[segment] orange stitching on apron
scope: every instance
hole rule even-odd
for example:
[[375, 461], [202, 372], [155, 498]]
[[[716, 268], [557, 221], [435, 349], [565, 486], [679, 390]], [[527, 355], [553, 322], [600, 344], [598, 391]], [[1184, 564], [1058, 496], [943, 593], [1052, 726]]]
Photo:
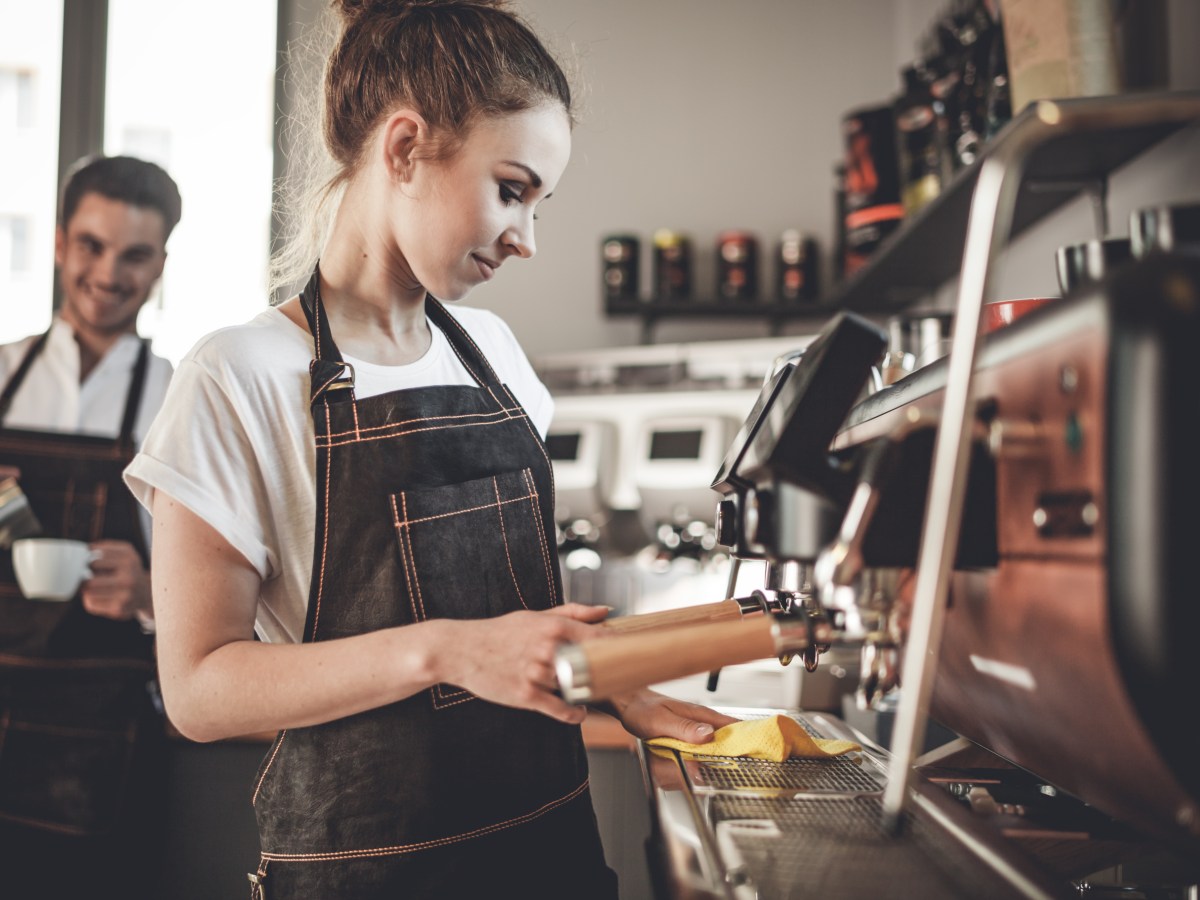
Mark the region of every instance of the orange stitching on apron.
[[367, 428], [327, 434], [325, 438], [342, 437], [355, 433], [367, 434], [399, 428], [426, 422], [434, 422], [495, 417], [503, 412], [520, 411], [519, 403], [512, 410], [502, 409], [498, 411], [477, 412], [453, 415], [429, 416], [407, 419]]
[[[555, 484], [553, 466], [547, 453], [543, 441], [533, 427], [528, 415], [524, 414], [521, 418], [532, 436], [537, 447], [545, 460], [550, 479], [551, 499], [552, 505], [555, 494], [554, 488]], [[508, 397], [513, 403], [517, 403], [516, 399], [506, 385], [502, 385]], [[563, 601], [563, 597], [553, 596], [551, 605], [560, 605]], [[553, 578], [550, 579], [551, 589], [553, 594]], [[540, 514], [538, 520], [540, 524]]]
[[[412, 579], [420, 609], [420, 619], [424, 621], [427, 617], [423, 603], [423, 596], [421, 592], [418, 573], [415, 561], [415, 553], [413, 549], [411, 529], [403, 529], [402, 538], [405, 543], [407, 550], [407, 557], [409, 565], [411, 565]], [[402, 492], [401, 499], [404, 510], [405, 522], [407, 522], [407, 497]]]
[[338, 374], [333, 376], [314, 391], [310, 397], [310, 404], [322, 394], [329, 386], [340, 378], [342, 373], [339, 372]]
[[402, 568], [408, 590], [414, 621], [418, 621], [422, 618], [418, 613], [415, 590], [409, 572], [409, 566], [404, 537], [400, 534], [400, 514], [394, 496], [389, 498], [393, 509], [394, 525], [397, 530], [397, 535]]
[[[459, 515], [487, 510], [495, 508], [499, 505], [509, 505], [523, 502], [530, 499], [530, 495], [500, 501], [496, 504], [489, 504], [413, 519], [406, 519], [396, 523], [398, 528], [406, 528], [410, 526], [453, 517]], [[403, 491], [400, 496], [405, 497]]]
[[[443, 691], [443, 685], [440, 684], [435, 686], [434, 691], [433, 702], [434, 708], [439, 710], [453, 706], [458, 705], [478, 699], [475, 695], [464, 689], [460, 689], [450, 692]], [[459, 699], [448, 699], [455, 697]]]
[[[519, 417], [508, 415], [512, 410], [502, 409], [497, 411], [449, 416], [426, 417], [395, 422], [363, 429], [355, 429], [322, 435], [317, 440], [330, 441], [336, 438], [344, 438], [352, 435], [361, 436], [363, 440], [371, 440], [392, 436], [392, 432], [407, 433], [408, 426], [415, 425], [426, 422], [438, 422], [465, 419], [480, 420], [493, 419], [500, 415], [505, 414], [499, 421], [506, 421]], [[411, 429], [411, 431], [425, 431], [440, 428], [461, 427], [477, 424], [495, 424], [487, 421], [474, 421], [458, 424], [443, 425], [422, 429]]]
[[281, 748], [287, 733], [287, 728], [279, 733], [269, 759], [255, 787], [251, 801], [252, 807], [256, 804], [259, 794], [267, 776], [270, 771], [277, 756]]
[[[431, 519], [415, 520], [408, 519], [406, 494], [402, 491], [400, 495], [404, 513], [403, 521], [397, 518], [395, 522], [402, 550], [401, 555], [406, 581], [409, 586], [410, 605], [415, 594], [419, 610], [414, 606], [414, 618], [426, 622], [428, 617], [424, 607], [418, 572], [415, 561], [415, 552], [412, 545], [412, 529], [405, 526], [420, 521], [427, 521]], [[445, 697], [453, 697], [460, 694], [467, 695], [461, 699], [446, 703], [442, 700], [443, 694], [442, 685], [437, 684], [430, 687], [431, 701], [436, 709], [475, 699], [468, 691], [462, 690], [444, 694]]]
[[493, 477], [494, 490], [497, 500], [497, 509], [508, 568], [514, 586], [521, 604], [526, 609], [530, 609], [522, 593], [512, 564], [504, 521], [503, 506], [498, 487], [498, 479]]
[[93, 490], [93, 512], [91, 526], [91, 540], [96, 541], [102, 539], [106, 509], [108, 486], [106, 482], [100, 482]]
[[[324, 490], [324, 517], [322, 533], [322, 546], [321, 561], [318, 576], [317, 593], [311, 639], [315, 640], [317, 635], [321, 604], [323, 596], [324, 574], [326, 565], [329, 533], [329, 493], [332, 453], [327, 451], [326, 456], [325, 485]], [[326, 426], [329, 429], [331, 416], [329, 403], [327, 399], [322, 402], [325, 408]]]
[[543, 559], [547, 581], [548, 594], [550, 595], [552, 606], [554, 601], [554, 586], [551, 558], [548, 549], [546, 536], [542, 521], [538, 504], [538, 492], [530, 470], [526, 468], [523, 472], [530, 495], [530, 514], [532, 515], [539, 538], [539, 544]]
[[[499, 377], [488, 361], [486, 356], [465, 329], [452, 314], [448, 314], [448, 318], [455, 328], [474, 349], [495, 381], [503, 386]], [[489, 386], [471, 372], [477, 381], [484, 386], [498, 406], [502, 406]], [[470, 373], [471, 371], [454, 346], [451, 341], [451, 347]]]
[[[503, 406], [484, 379], [480, 378], [468, 364], [451, 341], [447, 341], [457, 358], [473, 379], [489, 393], [498, 408]], [[499, 381], [498, 377], [487, 362], [486, 358], [458, 321], [452, 315], [448, 315], [449, 320], [455, 328], [475, 349], [494, 378]]]
[[289, 854], [262, 852], [262, 859], [280, 862], [314, 862], [347, 860], [373, 857], [398, 855], [452, 844], [483, 836], [533, 821], [578, 797], [588, 789], [589, 782], [586, 778], [581, 785], [566, 795], [524, 815], [457, 835], [412, 844], [360, 850], [334, 851], [323, 853]]

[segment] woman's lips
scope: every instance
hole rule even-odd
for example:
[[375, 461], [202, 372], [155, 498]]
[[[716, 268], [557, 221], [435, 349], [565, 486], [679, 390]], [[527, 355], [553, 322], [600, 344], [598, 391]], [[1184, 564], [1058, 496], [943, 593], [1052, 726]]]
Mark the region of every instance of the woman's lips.
[[478, 255], [473, 255], [473, 259], [475, 260], [483, 278], [486, 281], [491, 279], [494, 275], [498, 265], [492, 263], [488, 260]]

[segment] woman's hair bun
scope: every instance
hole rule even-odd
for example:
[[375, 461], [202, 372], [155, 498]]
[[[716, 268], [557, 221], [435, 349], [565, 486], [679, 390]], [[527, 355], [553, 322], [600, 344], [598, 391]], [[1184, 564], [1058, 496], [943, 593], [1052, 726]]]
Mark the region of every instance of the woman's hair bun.
[[375, 15], [394, 16], [412, 9], [446, 6], [505, 7], [505, 0], [331, 0], [331, 5], [347, 27], [363, 18]]

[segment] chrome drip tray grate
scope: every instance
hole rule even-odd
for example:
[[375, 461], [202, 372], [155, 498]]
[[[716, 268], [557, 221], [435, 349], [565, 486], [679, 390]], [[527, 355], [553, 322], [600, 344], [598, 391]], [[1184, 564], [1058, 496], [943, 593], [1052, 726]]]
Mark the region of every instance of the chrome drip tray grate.
[[742, 791], [786, 791], [816, 793], [871, 793], [881, 791], [884, 781], [884, 773], [868, 770], [859, 756], [845, 756], [819, 760], [790, 759], [780, 763], [762, 760], [720, 757], [685, 757], [683, 763], [693, 786], [699, 789]]
[[978, 861], [942, 834], [937, 841], [919, 819], [899, 836], [891, 836], [881, 827], [881, 805], [878, 796], [776, 798], [717, 793], [705, 799], [705, 807], [726, 871], [749, 882], [760, 898], [838, 898], [912, 896], [941, 900], [1006, 898], [1015, 895], [1010, 886], [982, 871]]

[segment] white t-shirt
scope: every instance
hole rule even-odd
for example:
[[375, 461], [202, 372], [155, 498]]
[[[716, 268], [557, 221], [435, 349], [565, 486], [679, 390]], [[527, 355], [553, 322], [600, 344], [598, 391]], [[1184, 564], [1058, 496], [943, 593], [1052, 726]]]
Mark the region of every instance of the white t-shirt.
[[[27, 373], [1, 425], [12, 428], [51, 431], [115, 438], [119, 435], [134, 366], [141, 346], [141, 340], [134, 335], [121, 335], [81, 384], [80, 379], [80, 351], [71, 326], [56, 316], [45, 346]], [[170, 362], [151, 353], [148, 358], [141, 404], [134, 425], [135, 445], [142, 442], [163, 402], [172, 376]], [[0, 390], [6, 385], [38, 336], [34, 335], [0, 347]], [[144, 510], [141, 518], [145, 539], [150, 542], [150, 516]]]
[[[309, 404], [309, 364], [313, 356], [313, 337], [277, 309], [268, 309], [244, 325], [223, 329], [203, 338], [180, 363], [160, 415], [124, 477], [137, 499], [149, 508], [155, 489], [164, 491], [206, 521], [249, 561], [263, 579], [255, 630], [264, 641], [297, 643], [302, 641], [310, 581], [316, 512], [314, 431]], [[544, 436], [553, 414], [553, 402], [507, 325], [490, 311], [456, 306], [450, 309]], [[430, 322], [433, 339], [423, 358], [406, 366], [381, 366], [343, 355], [355, 370], [355, 396], [362, 398], [401, 389], [450, 384], [475, 385], [441, 330]]]

